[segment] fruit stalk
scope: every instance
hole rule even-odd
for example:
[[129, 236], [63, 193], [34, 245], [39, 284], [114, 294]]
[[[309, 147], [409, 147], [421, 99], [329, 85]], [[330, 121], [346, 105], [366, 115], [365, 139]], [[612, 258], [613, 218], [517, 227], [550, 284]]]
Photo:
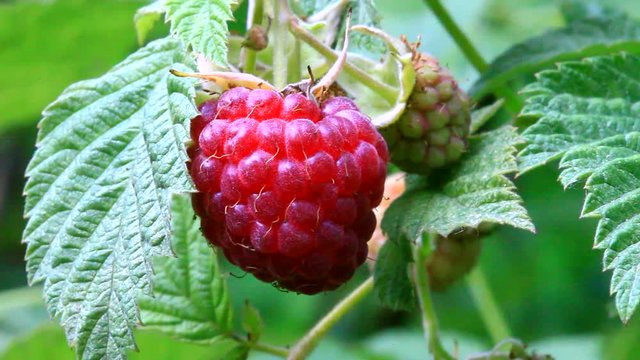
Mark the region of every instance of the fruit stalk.
[[288, 34], [287, 33], [287, 24], [291, 16], [288, 6], [287, 0], [277, 0], [273, 2], [274, 12], [274, 25], [273, 23], [274, 37], [273, 42], [274, 46], [273, 69], [273, 77], [274, 85], [279, 89], [284, 88], [287, 83], [288, 62], [287, 53]]
[[237, 341], [241, 343], [247, 347], [253, 350], [267, 354], [269, 354], [283, 358], [287, 357], [289, 352], [287, 348], [277, 346], [265, 343], [257, 343], [248, 341], [245, 337], [235, 334], [231, 336]]
[[315, 348], [320, 339], [324, 337], [329, 330], [347, 313], [356, 305], [368, 294], [372, 291], [374, 282], [372, 277], [370, 277], [339, 303], [316, 324], [295, 346], [289, 353], [288, 360], [301, 360], [306, 358]]
[[297, 39], [293, 39], [293, 48], [291, 53], [289, 57], [288, 66], [288, 83], [294, 83], [300, 80], [301, 74], [302, 65], [301, 42]]
[[440, 340], [438, 320], [431, 300], [431, 295], [429, 287], [429, 278], [427, 268], [427, 261], [432, 250], [431, 237], [427, 235], [413, 247], [414, 262], [411, 267], [411, 271], [413, 279], [415, 291], [418, 298], [419, 306], [421, 311], [423, 328], [429, 351], [434, 356], [434, 360], [452, 360], [454, 359], [445, 349]]
[[[264, 11], [263, 0], [250, 0], [249, 11], [250, 15], [247, 20], [247, 31], [249, 31], [253, 26], [257, 25], [261, 25], [263, 17]], [[255, 73], [257, 56], [257, 52], [250, 48], [246, 47], [243, 48], [244, 52], [244, 66], [243, 71], [247, 73]]]
[[479, 265], [467, 276], [467, 283], [473, 299], [488, 330], [494, 343], [497, 343], [507, 338], [511, 337], [509, 328], [502, 313], [499, 308], [485, 277]]
[[463, 31], [458, 26], [444, 7], [439, 0], [425, 0], [426, 3], [443, 26], [452, 37], [463, 53], [475, 68], [481, 73], [485, 71], [489, 67], [479, 52], [471, 43], [469, 39]]
[[[383, 98], [391, 104], [396, 102], [398, 91], [392, 87], [388, 85], [378, 81], [359, 68], [346, 61], [343, 70], [362, 84], [374, 90]], [[300, 24], [298, 19], [291, 19], [289, 26], [290, 32], [297, 38], [311, 47], [331, 63], [335, 62], [339, 56], [330, 48], [325, 45]]]
[[260, 343], [256, 343], [249, 346], [254, 350], [261, 352], [270, 354], [281, 357], [285, 358], [288, 354], [288, 353], [287, 349], [274, 346], [269, 344]]
[[[445, 29], [451, 36], [465, 56], [476, 69], [480, 73], [485, 72], [488, 67], [488, 64], [466, 35], [452, 18], [446, 9], [439, 0], [425, 0], [425, 2]], [[514, 114], [518, 114], [523, 105], [522, 101], [510, 88], [502, 86], [496, 90], [497, 95], [505, 99], [505, 107]]]

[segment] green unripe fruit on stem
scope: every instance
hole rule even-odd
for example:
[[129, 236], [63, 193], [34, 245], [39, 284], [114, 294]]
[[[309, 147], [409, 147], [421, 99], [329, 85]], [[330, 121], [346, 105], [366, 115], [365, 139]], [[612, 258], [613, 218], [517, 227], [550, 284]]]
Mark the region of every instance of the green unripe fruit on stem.
[[482, 246], [481, 233], [476, 229], [467, 228], [446, 237], [438, 236], [436, 240], [436, 247], [427, 261], [427, 268], [429, 276], [430, 288], [435, 291], [444, 291], [451, 285], [468, 273], [475, 265], [480, 254]]
[[428, 174], [432, 169], [446, 166], [458, 161], [466, 149], [470, 122], [470, 106], [468, 96], [459, 88], [457, 83], [446, 69], [442, 68], [436, 59], [426, 54], [415, 52], [413, 61], [416, 72], [416, 82], [406, 109], [398, 121], [381, 130], [389, 145], [391, 154], [391, 160], [400, 168], [408, 172], [423, 174]]
[[[437, 235], [434, 242], [434, 247], [426, 263], [430, 288], [435, 291], [444, 291], [469, 273], [476, 264], [482, 249], [482, 238], [494, 229], [494, 224], [482, 223], [476, 228], [461, 228], [445, 237]], [[385, 196], [375, 212], [377, 223], [376, 228], [368, 244], [369, 248], [368, 258], [370, 267], [373, 268], [381, 248], [387, 240], [386, 235], [382, 232], [381, 224], [384, 213], [391, 204], [404, 193], [406, 186], [404, 180], [406, 173], [396, 173], [387, 177], [384, 189]]]

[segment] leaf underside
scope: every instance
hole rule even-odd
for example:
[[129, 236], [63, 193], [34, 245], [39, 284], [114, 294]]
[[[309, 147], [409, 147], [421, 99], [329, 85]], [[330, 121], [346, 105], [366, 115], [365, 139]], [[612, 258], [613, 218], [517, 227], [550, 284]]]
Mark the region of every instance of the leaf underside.
[[154, 291], [152, 296], [144, 295], [139, 299], [140, 315], [143, 324], [147, 328], [160, 330], [180, 340], [208, 344], [213, 344], [226, 339], [232, 325], [232, 316], [225, 279], [221, 276], [214, 251], [200, 233], [200, 223], [192, 209], [190, 197], [186, 195], [174, 195], [172, 206], [173, 246], [176, 257], [159, 257], [154, 259], [154, 267], [156, 274], [153, 278]]
[[[380, 28], [380, 23], [381, 17], [377, 11], [374, 0], [352, 0], [349, 5], [352, 11], [352, 25], [363, 25], [378, 28]], [[351, 32], [349, 35], [353, 44], [359, 48], [378, 53], [384, 52], [386, 47], [382, 41], [376, 38], [357, 32]], [[344, 36], [339, 36], [337, 47], [342, 47], [343, 40]], [[342, 26], [341, 33], [344, 34], [346, 23], [343, 22]]]
[[[463, 227], [476, 228], [481, 224], [504, 224], [534, 232], [534, 227], [512, 182], [505, 175], [516, 172], [515, 146], [522, 141], [513, 126], [504, 126], [496, 130], [485, 132], [471, 138], [468, 152], [460, 163], [441, 185], [433, 187], [426, 186], [424, 177], [410, 175], [407, 179], [407, 190], [401, 197], [394, 201], [386, 212], [381, 226], [389, 239], [382, 249], [376, 265], [376, 290], [380, 299], [385, 305], [395, 308], [406, 308], [413, 301], [406, 298], [412, 292], [410, 281], [397, 281], [407, 278], [407, 266], [411, 259], [411, 254], [408, 245], [426, 233], [447, 236]], [[393, 287], [399, 287], [391, 293], [383, 290]]]
[[194, 52], [202, 54], [208, 59], [218, 65], [227, 66], [228, 39], [229, 32], [227, 22], [234, 19], [230, 4], [237, 2], [233, 0], [166, 0], [165, 5], [167, 13], [167, 20], [171, 22], [171, 33], [176, 35], [183, 43], [192, 48]]
[[640, 98], [640, 57], [623, 54], [614, 56], [590, 58], [580, 62], [571, 62], [560, 64], [557, 69], [540, 72], [537, 82], [527, 87], [524, 92], [528, 97], [521, 116], [538, 121], [523, 132], [527, 145], [519, 155], [520, 168], [525, 171], [538, 167], [552, 160], [560, 159], [560, 181], [566, 188], [584, 181], [587, 193], [582, 216], [599, 218], [595, 239], [595, 248], [604, 250], [604, 270], [613, 270], [610, 293], [615, 294], [616, 305], [621, 318], [625, 323], [629, 320], [640, 302]]
[[565, 28], [549, 31], [539, 36], [534, 37], [514, 46], [495, 59], [470, 90], [474, 97], [479, 98], [493, 91], [507, 82], [525, 74], [530, 74], [549, 66], [559, 61], [575, 60], [591, 56], [605, 55], [623, 51], [634, 53], [640, 53], [640, 23], [626, 16], [621, 15], [611, 16], [604, 16], [598, 17], [586, 17], [572, 22]]
[[[351, 9], [351, 25], [363, 25], [373, 27], [380, 28], [381, 17], [376, 8], [374, 0], [347, 0], [346, 8]], [[350, 43], [359, 49], [379, 53], [384, 52], [385, 46], [383, 42], [376, 38], [357, 32], [352, 31], [349, 35]], [[308, 16], [321, 12], [327, 8], [343, 0], [298, 0], [298, 3], [304, 13]], [[340, 29], [336, 35], [336, 48], [342, 48], [346, 24], [344, 20], [346, 15], [346, 10], [340, 25]]]
[[31, 284], [44, 282], [44, 296], [47, 309], [64, 327], [69, 343], [74, 346], [79, 357], [89, 359], [124, 359], [127, 350], [135, 348], [132, 330], [138, 321], [136, 298], [138, 293], [151, 293], [151, 258], [156, 255], [171, 255], [170, 241], [171, 233], [169, 197], [172, 192], [190, 191], [193, 187], [185, 166], [186, 156], [183, 145], [187, 138], [186, 121], [195, 114], [192, 81], [169, 76], [169, 68], [189, 64], [184, 51], [177, 41], [162, 39], [150, 43], [130, 56], [100, 78], [79, 82], [66, 89], [61, 96], [44, 111], [37, 142], [37, 149], [27, 169], [25, 216], [29, 219], [22, 240], [28, 244], [26, 254], [28, 277]]
[[412, 284], [409, 278], [409, 264], [412, 260], [411, 250], [409, 246], [409, 241], [405, 239], [402, 241], [386, 241], [379, 251], [374, 272], [374, 276], [375, 292], [380, 303], [393, 310], [411, 310], [415, 305], [415, 298]]

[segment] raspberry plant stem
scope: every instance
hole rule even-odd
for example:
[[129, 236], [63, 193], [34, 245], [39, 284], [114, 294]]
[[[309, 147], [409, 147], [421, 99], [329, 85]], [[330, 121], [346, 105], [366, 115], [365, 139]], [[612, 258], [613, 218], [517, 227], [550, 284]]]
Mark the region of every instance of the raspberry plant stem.
[[[344, 66], [344, 71], [361, 83], [373, 90], [386, 100], [391, 104], [395, 103], [398, 95], [398, 91], [392, 87], [377, 80], [369, 76], [366, 72], [351, 64], [347, 61]], [[329, 62], [335, 62], [339, 56], [332, 49], [321, 42], [311, 33], [301, 25], [297, 19], [293, 19], [289, 25], [289, 30], [294, 36], [314, 49]]]
[[273, 64], [273, 81], [276, 88], [281, 89], [285, 87], [287, 83], [287, 72], [288, 68], [287, 49], [288, 38], [287, 29], [287, 24], [291, 16], [288, 6], [288, 0], [275, 0], [273, 3], [274, 16], [273, 25], [273, 32], [274, 36], [273, 43], [274, 47]]
[[289, 62], [288, 79], [288, 83], [295, 83], [300, 81], [301, 69], [301, 47], [300, 40], [296, 39], [295, 38], [293, 46], [293, 50], [290, 56]]
[[252, 349], [261, 352], [270, 354], [284, 358], [288, 355], [289, 351], [285, 348], [263, 343], [254, 343], [256, 344], [249, 345]]
[[320, 339], [324, 337], [329, 330], [347, 313], [367, 295], [373, 290], [373, 278], [371, 277], [360, 285], [344, 299], [334, 306], [334, 308], [328, 313], [301, 339], [289, 353], [288, 360], [301, 360], [306, 358], [315, 348]]
[[258, 343], [247, 341], [247, 339], [240, 335], [234, 334], [231, 336], [237, 341], [241, 343], [247, 347], [251, 349], [259, 352], [271, 354], [279, 357], [286, 358], [289, 352], [288, 349], [264, 343]]
[[479, 265], [468, 275], [466, 280], [473, 299], [488, 330], [495, 344], [511, 336], [509, 328], [501, 311], [494, 297], [483, 272]]
[[[453, 39], [465, 56], [478, 72], [482, 73], [486, 71], [489, 66], [477, 49], [453, 19], [440, 0], [425, 0], [425, 2], [432, 11], [441, 24]], [[505, 99], [505, 107], [514, 114], [518, 114], [524, 102], [509, 88], [504, 86], [496, 89], [496, 94]]]
[[431, 294], [429, 286], [429, 281], [427, 269], [427, 260], [432, 250], [431, 236], [425, 235], [413, 248], [414, 263], [411, 268], [415, 290], [418, 298], [418, 301], [422, 316], [422, 323], [426, 340], [428, 345], [428, 348], [435, 360], [455, 360], [446, 350], [440, 341], [438, 320], [431, 299]]
[[455, 22], [446, 9], [441, 3], [440, 0], [425, 0], [426, 3], [435, 15], [439, 21], [456, 43], [463, 53], [475, 68], [481, 73], [485, 71], [489, 67], [479, 52], [472, 44], [466, 35]]
[[[264, 11], [264, 7], [263, 0], [249, 0], [249, 14], [247, 21], [247, 30], [249, 30], [252, 26], [256, 25], [260, 25], [262, 22]], [[257, 52], [254, 50], [246, 47], [242, 49], [245, 51], [244, 56], [244, 65], [243, 72], [254, 74], [256, 69]]]
[[[483, 274], [478, 266], [469, 276], [467, 280], [473, 297], [477, 307], [485, 323], [494, 342], [497, 342], [510, 336], [510, 332], [508, 326], [490, 289]], [[482, 73], [486, 71], [488, 67], [487, 63], [479, 52], [473, 45], [469, 39], [453, 19], [439, 0], [425, 0], [426, 3], [433, 12], [440, 22], [456, 43], [463, 53], [478, 72]], [[522, 100], [512, 90], [505, 86], [496, 89], [497, 94], [505, 99], [505, 107], [514, 114], [518, 113], [522, 107]]]

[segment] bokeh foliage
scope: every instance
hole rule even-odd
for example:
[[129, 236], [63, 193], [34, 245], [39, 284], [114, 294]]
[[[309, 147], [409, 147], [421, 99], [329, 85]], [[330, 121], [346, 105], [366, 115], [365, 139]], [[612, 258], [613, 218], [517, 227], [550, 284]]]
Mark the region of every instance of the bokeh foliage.
[[[542, 341], [537, 347], [558, 356], [569, 354], [581, 359], [599, 359], [604, 348], [612, 359], [633, 359], [638, 350], [637, 339], [640, 334], [640, 319], [634, 319], [625, 329], [620, 326], [608, 295], [609, 275], [601, 272], [601, 254], [590, 249], [596, 221], [578, 221], [583, 194], [580, 189], [563, 190], [555, 180], [557, 163], [516, 178], [516, 183], [537, 228], [537, 235], [514, 229], [500, 229], [486, 241], [480, 262], [515, 334], [529, 342]], [[33, 149], [36, 122], [42, 109], [70, 83], [101, 74], [138, 48], [132, 20], [133, 14], [144, 1], [105, 1], [60, 0], [56, 1], [0, 1], [0, 231], [0, 289], [14, 288], [25, 284], [23, 249], [19, 243], [22, 221], [21, 196], [24, 167]], [[551, 27], [562, 25], [564, 20], [556, 2], [549, 0], [526, 0], [515, 2], [496, 0], [473, 1], [453, 0], [445, 3], [488, 60], [512, 44]], [[394, 359], [389, 347], [421, 348], [418, 319], [406, 313], [396, 313], [378, 309], [372, 297], [339, 325], [333, 334], [336, 339], [320, 349], [319, 356], [349, 353], [364, 359], [375, 350], [385, 359]], [[349, 289], [311, 298], [280, 292], [247, 276], [239, 279], [230, 276], [230, 291], [235, 309], [239, 309], [247, 298], [261, 311], [265, 322], [265, 340], [283, 343], [292, 342]], [[420, 0], [408, 0], [400, 7], [394, 0], [377, 0], [383, 18], [382, 27], [394, 34], [423, 35], [422, 48], [440, 57], [468, 88], [477, 75]], [[15, 301], [0, 300], [0, 352], [17, 336], [24, 336], [18, 346], [27, 346], [34, 351], [60, 351], [71, 359], [73, 355], [64, 342], [60, 328], [44, 327], [38, 334], [54, 333], [49, 335], [24, 337], [27, 332], [48, 320], [39, 300], [40, 288], [28, 291], [8, 293]], [[443, 329], [470, 346], [490, 342], [465, 286], [461, 284], [434, 298]], [[166, 338], [153, 334], [140, 336], [144, 356], [152, 356], [156, 343], [171, 344]], [[631, 1], [617, 0], [607, 3], [638, 17], [640, 8]], [[207, 351], [188, 350], [192, 358], [206, 358]], [[159, 23], [155, 31], [156, 37], [168, 29]], [[242, 277], [235, 268], [227, 267], [226, 271]], [[362, 269], [359, 279], [365, 277], [366, 269]]]

